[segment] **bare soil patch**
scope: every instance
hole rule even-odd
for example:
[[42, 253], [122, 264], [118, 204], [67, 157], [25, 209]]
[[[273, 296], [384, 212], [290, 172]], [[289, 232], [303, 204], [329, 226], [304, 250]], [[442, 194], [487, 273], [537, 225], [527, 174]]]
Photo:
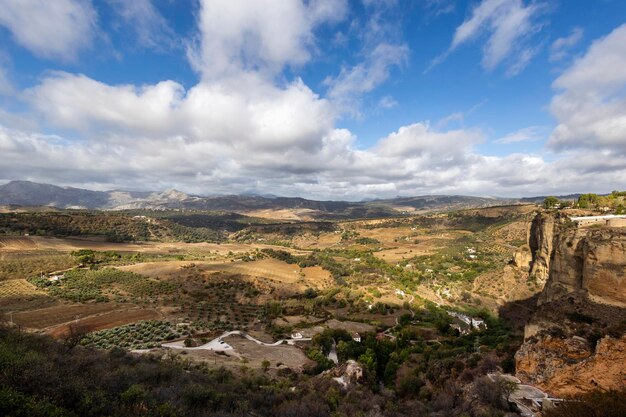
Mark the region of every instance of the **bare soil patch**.
[[230, 345], [247, 361], [246, 366], [253, 368], [261, 368], [262, 361], [266, 360], [270, 361], [272, 368], [275, 368], [279, 362], [292, 369], [302, 370], [304, 365], [311, 362], [300, 348], [291, 345], [283, 344], [276, 346], [264, 346], [239, 336], [231, 336], [224, 340]]
[[32, 250], [38, 248], [34, 241], [30, 237], [12, 236], [0, 236], [0, 250]]
[[162, 315], [157, 311], [153, 309], [129, 309], [125, 310], [118, 310], [89, 317], [68, 323], [63, 324], [47, 331], [53, 337], [60, 338], [67, 337], [71, 332], [75, 332], [81, 334], [112, 328], [143, 320], [161, 319]]
[[112, 303], [94, 303], [92, 304], [76, 304], [70, 305], [64, 304], [46, 308], [22, 312], [14, 314], [13, 318], [16, 323], [25, 327], [35, 329], [43, 329], [60, 324], [76, 320], [76, 318], [84, 318], [93, 315], [130, 307], [130, 305], [123, 305]]
[[291, 264], [275, 259], [263, 259], [263, 260], [248, 262], [235, 262], [220, 264], [213, 264], [208, 266], [206, 270], [218, 272], [221, 271], [228, 273], [240, 274], [258, 278], [264, 278], [277, 283], [291, 285], [289, 286], [303, 289], [309, 286], [320, 288], [324, 288], [330, 284], [332, 280], [329, 272], [318, 266], [314, 267], [301, 268], [295, 264]]

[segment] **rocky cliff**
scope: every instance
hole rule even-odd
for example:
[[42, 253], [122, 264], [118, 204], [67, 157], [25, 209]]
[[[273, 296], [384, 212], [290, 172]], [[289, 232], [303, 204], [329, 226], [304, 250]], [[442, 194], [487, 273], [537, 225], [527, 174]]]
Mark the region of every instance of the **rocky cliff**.
[[605, 389], [626, 387], [626, 227], [578, 227], [565, 217], [548, 213], [539, 213], [533, 222], [529, 239], [532, 256], [530, 279], [545, 280], [545, 286], [539, 297], [536, 310], [526, 327], [524, 343], [516, 355], [516, 375], [522, 380], [539, 386], [554, 395], [563, 396], [589, 391], [598, 388]]
[[600, 228], [572, 228], [563, 232], [556, 236], [553, 251], [549, 277], [539, 300], [540, 304], [551, 302], [569, 294], [576, 293], [598, 303], [626, 307], [626, 228], [616, 228], [602, 227]]
[[564, 338], [547, 334], [542, 337], [538, 337], [531, 343], [525, 343], [517, 354], [517, 375], [520, 380], [530, 382], [553, 395], [565, 397], [598, 389], [608, 390], [624, 388], [626, 381], [626, 335], [619, 338], [615, 338], [608, 336], [598, 340], [596, 346], [592, 347], [586, 338], [576, 336]]
[[552, 254], [555, 231], [555, 224], [557, 224], [557, 220], [554, 215], [547, 213], [540, 213], [532, 220], [528, 243], [532, 257], [530, 273], [531, 277], [541, 282], [546, 282], [549, 275], [550, 262]]

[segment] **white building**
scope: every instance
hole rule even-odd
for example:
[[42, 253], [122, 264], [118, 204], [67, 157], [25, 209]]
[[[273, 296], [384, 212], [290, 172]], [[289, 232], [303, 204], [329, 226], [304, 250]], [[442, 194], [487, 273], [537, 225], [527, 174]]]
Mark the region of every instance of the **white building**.
[[595, 224], [604, 224], [610, 226], [626, 226], [626, 215], [603, 215], [601, 216], [591, 216], [571, 217], [570, 219], [575, 222], [580, 226]]

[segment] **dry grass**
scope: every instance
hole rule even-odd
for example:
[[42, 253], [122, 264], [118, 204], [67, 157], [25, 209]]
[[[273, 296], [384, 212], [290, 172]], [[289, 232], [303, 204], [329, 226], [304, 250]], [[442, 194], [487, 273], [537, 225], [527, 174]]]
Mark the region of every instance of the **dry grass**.
[[63, 324], [47, 331], [47, 333], [56, 338], [62, 338], [67, 336], [73, 331], [82, 334], [112, 328], [139, 321], [144, 320], [162, 319], [163, 317], [158, 311], [151, 309], [141, 309], [134, 308], [128, 309], [112, 311]]
[[325, 288], [331, 285], [333, 281], [329, 272], [318, 266], [302, 268], [295, 264], [289, 264], [274, 258], [248, 262], [239, 261], [233, 262], [208, 262], [170, 261], [142, 263], [119, 267], [119, 269], [133, 272], [154, 278], [158, 277], [169, 279], [180, 276], [190, 269], [205, 276], [212, 273], [220, 272], [231, 275], [237, 274], [266, 280], [276, 284], [286, 285], [293, 290], [303, 289], [308, 287]]
[[36, 287], [25, 280], [21, 279], [14, 280], [0, 281], [0, 300], [5, 298], [18, 297], [39, 296], [46, 294], [40, 290]]
[[308, 233], [303, 235], [294, 237], [293, 240], [293, 244], [299, 248], [308, 249], [325, 249], [333, 247], [338, 245], [341, 241], [341, 234], [335, 233], [322, 233], [318, 235]]
[[29, 237], [24, 237], [2, 236], [0, 239], [0, 250], [32, 250], [37, 248], [37, 246], [33, 240]]
[[27, 328], [39, 329], [43, 329], [71, 321], [77, 318], [83, 318], [94, 315], [108, 312], [122, 308], [127, 308], [129, 306], [111, 303], [96, 303], [92, 304], [82, 304], [66, 305], [66, 304], [34, 310], [17, 313], [13, 317], [15, 322]]
[[309, 209], [282, 209], [278, 210], [268, 209], [261, 210], [255, 210], [246, 212], [243, 214], [253, 217], [269, 219], [276, 220], [289, 220], [306, 221], [315, 220], [315, 215], [317, 211]]
[[161, 262], [148, 262], [118, 267], [118, 269], [132, 272], [152, 278], [161, 277], [169, 278], [177, 275], [192, 265], [199, 270], [204, 270], [209, 266], [214, 264], [209, 262], [187, 261], [163, 261]]
[[283, 285], [285, 284], [305, 288], [308, 286], [319, 288], [326, 288], [332, 281], [329, 272], [319, 267], [300, 268], [297, 264], [290, 264], [274, 259], [264, 259], [259, 261], [247, 262], [236, 262], [210, 265], [207, 270], [216, 272], [221, 271], [228, 273], [240, 274], [258, 278], [263, 278]]
[[293, 369], [300, 369], [304, 364], [309, 362], [302, 350], [295, 346], [284, 344], [277, 346], [263, 346], [244, 338], [237, 336], [232, 336], [226, 339], [226, 343], [230, 344], [247, 362], [246, 366], [253, 368], [261, 368], [261, 364], [263, 360], [269, 360], [273, 369], [277, 363], [281, 363]]
[[[257, 249], [274, 248], [274, 246], [262, 244], [251, 244], [229, 243], [222, 244], [212, 243], [157, 242], [112, 243], [96, 237], [82, 238], [75, 237], [65, 238], [43, 237], [34, 236], [28, 237], [5, 237], [0, 238], [0, 253], [4, 250], [17, 250], [27, 252], [35, 250], [51, 250], [63, 252], [68, 252], [80, 249], [90, 249], [98, 251], [137, 252], [157, 254], [170, 253], [190, 253], [227, 255], [231, 252], [235, 254], [253, 251]], [[289, 248], [280, 248], [294, 253], [302, 253]]]

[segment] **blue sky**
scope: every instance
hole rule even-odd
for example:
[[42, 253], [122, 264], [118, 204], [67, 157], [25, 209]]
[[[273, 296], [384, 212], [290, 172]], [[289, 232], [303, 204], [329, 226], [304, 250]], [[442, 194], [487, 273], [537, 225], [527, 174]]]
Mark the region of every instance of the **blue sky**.
[[99, 189], [163, 190], [171, 187], [198, 194], [267, 193], [315, 198], [354, 199], [435, 193], [510, 196], [609, 191], [626, 187], [626, 1], [435, 0], [193, 0], [0, 0], [0, 181], [23, 179]]

